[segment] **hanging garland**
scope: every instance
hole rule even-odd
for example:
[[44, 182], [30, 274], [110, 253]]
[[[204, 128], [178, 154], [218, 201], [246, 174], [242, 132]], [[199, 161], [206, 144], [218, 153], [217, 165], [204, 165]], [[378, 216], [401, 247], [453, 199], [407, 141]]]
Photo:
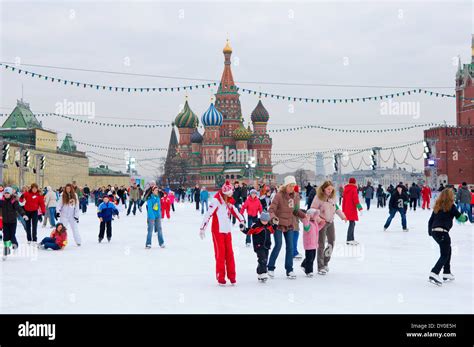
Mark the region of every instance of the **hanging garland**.
[[170, 92], [185, 90], [201, 89], [206, 88], [210, 88], [213, 86], [217, 86], [217, 82], [203, 84], [189, 85], [185, 86], [167, 87], [125, 87], [95, 84], [75, 81], [68, 80], [37, 73], [15, 67], [4, 63], [0, 63], [0, 66], [4, 66], [8, 71], [8, 69], [13, 72], [16, 71], [20, 74], [24, 74], [28, 76], [35, 77], [49, 81], [73, 86], [93, 89], [100, 90], [105, 90], [119, 92], [148, 92], [152, 91], [165, 92], [172, 91]]
[[[75, 144], [80, 144], [85, 146], [103, 149], [116, 150], [125, 151], [138, 152], [161, 151], [167, 151], [167, 148], [157, 147], [145, 147], [139, 148], [127, 147], [123, 147], [103, 145], [85, 142], [83, 141], [73, 140]], [[9, 143], [9, 141], [13, 142], [17, 142], [24, 143], [24, 138], [20, 138], [19, 136], [10, 135], [3, 140]], [[35, 140], [39, 142], [59, 142], [62, 140], [57, 139], [36, 137]]]
[[328, 127], [320, 125], [306, 125], [288, 128], [274, 129], [269, 129], [268, 131], [269, 133], [292, 132], [307, 129], [317, 129], [335, 132], [348, 133], [377, 133], [396, 132], [400, 132], [417, 128], [422, 128], [436, 126], [444, 126], [446, 123], [425, 123], [421, 124], [411, 125], [410, 126], [394, 128], [374, 129], [344, 129], [332, 127]]
[[[34, 77], [48, 81], [79, 87], [101, 90], [120, 92], [161, 92], [178, 92], [182, 90], [188, 90], [210, 88], [217, 85], [221, 86], [221, 83], [215, 82], [200, 84], [183, 86], [167, 87], [128, 87], [104, 85], [74, 81], [63, 79], [25, 70], [5, 63], [0, 63], [0, 66], [4, 66], [8, 70], [29, 76]], [[229, 86], [230, 90], [240, 91], [244, 93], [252, 94], [267, 98], [274, 98], [281, 100], [317, 103], [330, 103], [328, 104], [374, 101], [386, 99], [390, 99], [407, 95], [424, 93], [426, 95], [438, 97], [445, 97], [454, 98], [456, 95], [436, 92], [419, 88], [387, 94], [373, 96], [342, 98], [316, 98], [289, 96], [253, 90], [254, 89], [241, 88], [234, 86]]]

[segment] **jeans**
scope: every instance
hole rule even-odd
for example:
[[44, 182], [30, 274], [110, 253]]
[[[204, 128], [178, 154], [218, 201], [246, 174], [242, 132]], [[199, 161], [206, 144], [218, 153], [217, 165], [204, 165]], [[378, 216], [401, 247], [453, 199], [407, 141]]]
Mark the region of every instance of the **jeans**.
[[369, 198], [365, 198], [365, 201], [367, 206], [367, 210], [370, 210], [371, 199]]
[[[253, 223], [257, 222], [258, 218], [257, 216], [248, 216], [248, 228], [250, 228], [253, 224]], [[251, 244], [251, 235], [246, 234], [246, 244]]]
[[201, 214], [204, 214], [204, 206], [206, 206], [206, 213], [208, 210], [208, 200], [204, 200], [202, 201], [201, 202]]
[[153, 231], [157, 233], [159, 246], [160, 245], [161, 247], [164, 243], [162, 231], [161, 221], [160, 217], [155, 219], [148, 219], [147, 221], [148, 229], [146, 243], [147, 246], [152, 244], [152, 235]]
[[396, 209], [390, 209], [390, 214], [384, 226], [384, 228], [388, 228], [390, 225], [392, 220], [397, 212], [399, 212], [401, 216], [402, 224], [403, 229], [407, 229], [406, 212], [404, 208], [400, 208]]
[[440, 249], [440, 256], [437, 262], [433, 268], [432, 268], [431, 272], [439, 274], [443, 267], [443, 273], [447, 274], [451, 273], [450, 267], [451, 251], [451, 240], [448, 232], [441, 232], [433, 231], [432, 236], [439, 245]]
[[56, 207], [50, 207], [48, 208], [50, 223], [51, 227], [54, 227], [56, 224]]
[[293, 236], [293, 257], [297, 256], [299, 253], [297, 249], [298, 242], [299, 236], [299, 231], [296, 231], [295, 229]]
[[459, 203], [460, 212], [462, 213], [466, 213], [467, 217], [468, 215], [468, 220], [472, 222], [472, 212], [471, 205], [468, 203]]
[[41, 242], [41, 243], [44, 247], [46, 249], [50, 248], [51, 249], [55, 250], [59, 250], [60, 248], [56, 243], [54, 238], [49, 237], [45, 237]]
[[347, 234], [347, 241], [354, 241], [354, 237], [355, 221], [349, 221], [349, 224]]
[[132, 209], [132, 204], [133, 206], [133, 210], [132, 212], [134, 216], [136, 213], [137, 205], [137, 201], [133, 200], [132, 199], [129, 203], [127, 213], [127, 215], [129, 215]]
[[271, 253], [268, 265], [268, 271], [275, 271], [275, 264], [281, 248], [282, 246], [282, 239], [284, 236], [286, 246], [285, 253], [285, 267], [287, 274], [293, 270], [293, 240], [294, 236], [293, 235], [294, 231], [290, 230], [283, 232], [280, 230], [275, 230], [274, 237], [275, 245]]

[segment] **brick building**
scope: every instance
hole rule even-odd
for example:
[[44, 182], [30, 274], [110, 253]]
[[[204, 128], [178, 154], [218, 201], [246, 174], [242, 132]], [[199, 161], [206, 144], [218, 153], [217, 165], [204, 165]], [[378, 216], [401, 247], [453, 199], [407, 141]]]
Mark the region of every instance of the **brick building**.
[[471, 62], [468, 64], [462, 64], [460, 58], [456, 75], [456, 125], [432, 128], [424, 131], [424, 137], [430, 146], [431, 150], [431, 156], [425, 161], [426, 175], [431, 177], [431, 185], [437, 186], [441, 183], [446, 184], [459, 184], [465, 181], [469, 184], [474, 184], [474, 71], [474, 36], [473, 34], [471, 47], [472, 53]]

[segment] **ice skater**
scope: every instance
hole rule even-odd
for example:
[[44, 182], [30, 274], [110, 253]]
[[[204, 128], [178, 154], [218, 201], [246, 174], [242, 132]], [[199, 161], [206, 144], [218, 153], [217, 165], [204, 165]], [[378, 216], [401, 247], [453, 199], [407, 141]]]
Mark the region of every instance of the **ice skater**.
[[318, 247], [319, 236], [319, 232], [325, 224], [325, 221], [319, 217], [321, 211], [314, 209], [310, 209], [306, 212], [306, 216], [303, 220], [303, 243], [305, 251], [305, 257], [301, 264], [301, 268], [305, 273], [307, 277], [313, 277], [313, 267], [314, 261], [316, 257], [316, 251]]
[[113, 216], [116, 215], [119, 219], [119, 212], [116, 205], [109, 201], [109, 196], [104, 196], [103, 201], [98, 207], [97, 215], [99, 219], [100, 223], [98, 239], [98, 242], [101, 243], [104, 237], [105, 230], [106, 231], [108, 243], [111, 241], [112, 233], [112, 226]]
[[271, 247], [271, 234], [273, 234], [275, 230], [273, 226], [269, 224], [270, 220], [270, 216], [268, 212], [264, 212], [260, 214], [260, 218], [255, 221], [250, 228], [243, 229], [242, 232], [248, 236], [252, 238], [254, 251], [257, 256], [257, 260], [258, 264], [257, 269], [258, 280], [265, 283], [268, 278], [267, 266], [269, 251]]
[[409, 202], [409, 198], [407, 193], [402, 184], [399, 184], [394, 191], [391, 196], [389, 202], [389, 216], [384, 226], [384, 231], [386, 231], [390, 225], [392, 220], [397, 212], [399, 212], [401, 216], [402, 225], [403, 231], [408, 232], [406, 216], [406, 212]]
[[4, 247], [3, 260], [6, 260], [6, 258], [11, 252], [11, 248], [12, 246], [15, 250], [18, 246], [18, 242], [16, 238], [17, 218], [17, 214], [21, 218], [28, 219], [25, 212], [19, 203], [17, 199], [13, 195], [13, 189], [10, 187], [6, 187], [4, 190], [2, 199], [0, 200], [0, 204], [1, 214], [3, 225], [3, 239]]
[[64, 226], [68, 226], [73, 232], [73, 236], [77, 246], [81, 246], [81, 237], [79, 231], [78, 225], [79, 221], [79, 199], [77, 193], [75, 192], [71, 183], [68, 183], [65, 187], [58, 202], [57, 211], [56, 216]]
[[[440, 256], [434, 267], [433, 267], [429, 276], [429, 281], [434, 284], [441, 286], [444, 281], [450, 281], [454, 280], [454, 276], [451, 272], [450, 262], [451, 258], [451, 240], [449, 234], [449, 232], [453, 224], [453, 218], [456, 218], [459, 222], [463, 223], [467, 221], [467, 216], [459, 212], [454, 203], [455, 196], [451, 188], [445, 188], [441, 193], [437, 199], [431, 216], [428, 223], [428, 233], [438, 244], [440, 248]], [[441, 269], [443, 269], [442, 281], [439, 275]]]
[[239, 222], [240, 230], [245, 228], [243, 216], [239, 212], [232, 197], [233, 191], [233, 187], [227, 180], [220, 190], [214, 196], [210, 203], [209, 210], [205, 213], [202, 224], [200, 228], [200, 236], [203, 240], [205, 236], [205, 230], [212, 216], [212, 225], [211, 230], [213, 239], [216, 265], [216, 278], [219, 285], [226, 285], [226, 274], [232, 285], [236, 283], [236, 275], [234, 255], [232, 245], [231, 228], [232, 230], [231, 216], [235, 217]]

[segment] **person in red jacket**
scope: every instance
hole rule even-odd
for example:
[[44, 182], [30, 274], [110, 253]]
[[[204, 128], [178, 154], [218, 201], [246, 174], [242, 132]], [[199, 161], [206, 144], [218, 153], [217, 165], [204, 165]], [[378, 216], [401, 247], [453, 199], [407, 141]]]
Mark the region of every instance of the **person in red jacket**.
[[356, 184], [356, 178], [350, 178], [348, 184], [344, 187], [343, 196], [342, 206], [342, 210], [346, 217], [349, 222], [349, 225], [347, 235], [347, 239], [346, 243], [349, 245], [356, 245], [359, 243], [354, 240], [354, 236], [355, 222], [358, 221], [358, 211], [362, 211], [362, 207], [359, 201], [358, 194], [358, 187]]
[[67, 244], [67, 231], [63, 224], [62, 223], [58, 223], [51, 233], [50, 237], [45, 237], [38, 246], [39, 248], [46, 249], [59, 250], [64, 248]]
[[166, 216], [169, 220], [170, 218], [170, 213], [171, 203], [167, 193], [164, 192], [160, 202], [161, 202], [161, 212], [162, 218], [163, 220], [166, 214]]
[[232, 238], [231, 233], [232, 227], [231, 216], [235, 217], [240, 223], [240, 230], [244, 230], [245, 226], [243, 217], [235, 206], [235, 202], [232, 197], [234, 189], [228, 180], [214, 196], [205, 215], [200, 228], [200, 236], [203, 240], [205, 236], [205, 230], [212, 216], [212, 225], [211, 229], [213, 238], [216, 266], [216, 277], [219, 285], [226, 285], [226, 274], [232, 285], [236, 283], [236, 275], [234, 255], [232, 247]]
[[[258, 220], [258, 215], [262, 213], [263, 209], [261, 202], [257, 195], [257, 191], [253, 188], [250, 192], [250, 197], [246, 199], [240, 210], [240, 214], [243, 215], [246, 209], [247, 213], [248, 229]], [[250, 234], [247, 234], [246, 239], [246, 246], [250, 248], [251, 242], [251, 238]]]
[[39, 191], [37, 183], [32, 183], [29, 190], [23, 193], [20, 199], [20, 203], [24, 203], [24, 209], [28, 218], [26, 221], [26, 229], [28, 244], [35, 243], [37, 242], [38, 210], [41, 210], [42, 214], [44, 215], [46, 211], [44, 199], [43, 195]]
[[424, 184], [422, 190], [421, 189], [422, 201], [422, 208], [424, 211], [425, 207], [429, 210], [430, 208], [430, 200], [432, 196], [431, 190], [427, 184]]

